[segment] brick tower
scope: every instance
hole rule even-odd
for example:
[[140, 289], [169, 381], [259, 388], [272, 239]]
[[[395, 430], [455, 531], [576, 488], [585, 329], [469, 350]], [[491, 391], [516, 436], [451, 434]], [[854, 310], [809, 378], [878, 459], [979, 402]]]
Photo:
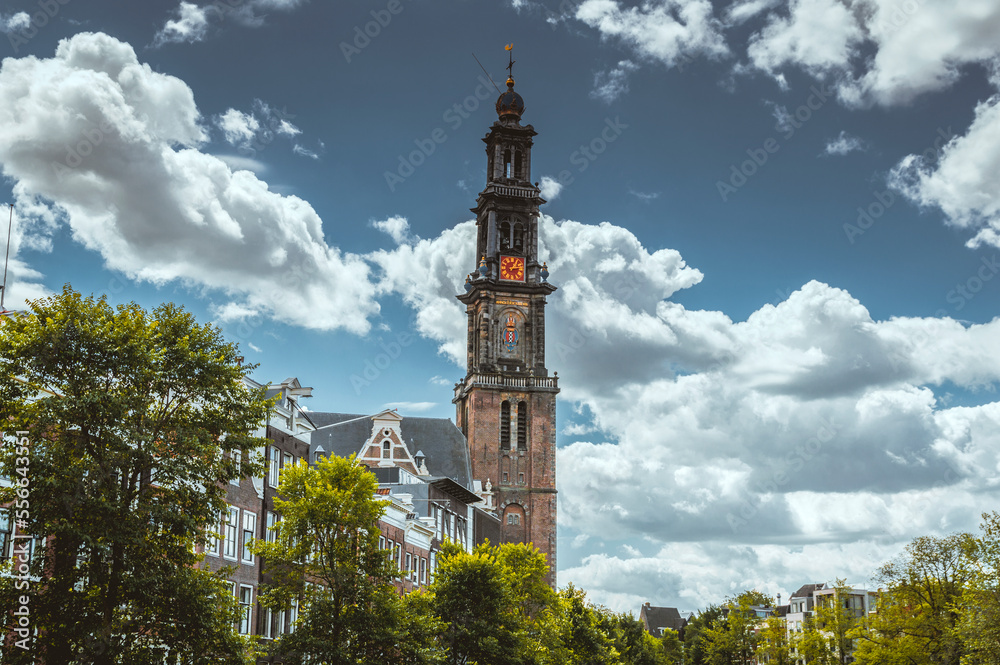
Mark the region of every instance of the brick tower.
[[536, 133], [531, 125], [520, 125], [524, 104], [511, 75], [495, 106], [499, 117], [486, 136], [487, 182], [472, 211], [477, 215], [477, 256], [481, 263], [465, 282], [466, 293], [457, 297], [468, 308], [467, 375], [455, 390], [456, 420], [469, 443], [473, 477], [484, 484], [491, 481], [502, 522], [503, 542], [531, 542], [547, 556], [554, 585], [556, 557], [556, 396], [559, 391], [557, 376], [550, 377], [545, 364], [545, 303], [555, 287], [547, 282], [548, 270], [538, 259], [538, 210], [543, 201], [538, 186], [531, 183], [531, 149]]

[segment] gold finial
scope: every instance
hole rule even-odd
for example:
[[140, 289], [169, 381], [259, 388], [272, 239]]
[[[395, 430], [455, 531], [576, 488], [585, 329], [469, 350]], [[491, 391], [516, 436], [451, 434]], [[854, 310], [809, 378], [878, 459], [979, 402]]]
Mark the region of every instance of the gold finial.
[[509, 73], [507, 83], [508, 88], [512, 88], [514, 84], [514, 80], [512, 74], [512, 67], [515, 62], [512, 56], [513, 42], [505, 46], [505, 50], [507, 50], [509, 54], [509, 63], [507, 69]]

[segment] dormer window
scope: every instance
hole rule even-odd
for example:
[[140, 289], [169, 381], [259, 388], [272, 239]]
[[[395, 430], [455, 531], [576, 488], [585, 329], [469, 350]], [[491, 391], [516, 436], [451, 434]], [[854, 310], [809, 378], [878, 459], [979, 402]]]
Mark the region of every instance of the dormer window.
[[391, 442], [388, 440], [384, 440], [382, 446], [382, 457], [385, 459], [389, 459], [391, 456]]

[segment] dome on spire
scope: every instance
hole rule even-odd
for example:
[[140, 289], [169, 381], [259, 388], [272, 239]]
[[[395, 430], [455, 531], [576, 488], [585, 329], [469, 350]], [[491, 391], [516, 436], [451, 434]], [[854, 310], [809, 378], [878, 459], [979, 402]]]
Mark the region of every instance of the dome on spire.
[[512, 119], [516, 120], [520, 119], [525, 107], [524, 102], [521, 96], [513, 90], [515, 80], [511, 77], [507, 79], [507, 91], [501, 94], [497, 100], [496, 105], [496, 110], [501, 120]]

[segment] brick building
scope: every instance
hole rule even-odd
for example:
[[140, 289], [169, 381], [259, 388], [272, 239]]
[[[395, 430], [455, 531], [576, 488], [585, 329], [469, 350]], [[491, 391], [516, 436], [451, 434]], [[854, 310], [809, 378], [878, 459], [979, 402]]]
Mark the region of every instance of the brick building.
[[455, 387], [456, 422], [467, 439], [471, 455], [472, 477], [484, 487], [490, 482], [495, 489], [503, 542], [531, 542], [545, 554], [551, 569], [550, 580], [555, 585], [556, 545], [556, 396], [559, 392], [557, 375], [550, 376], [545, 363], [545, 298], [557, 289], [547, 281], [548, 267], [538, 258], [539, 206], [544, 203], [537, 185], [531, 183], [531, 150], [536, 133], [531, 125], [519, 124], [525, 107], [511, 76], [496, 105], [498, 116], [486, 136], [487, 182], [472, 211], [477, 215], [476, 257], [480, 257], [479, 267], [466, 280], [466, 293], [457, 297], [467, 309], [467, 374]]

